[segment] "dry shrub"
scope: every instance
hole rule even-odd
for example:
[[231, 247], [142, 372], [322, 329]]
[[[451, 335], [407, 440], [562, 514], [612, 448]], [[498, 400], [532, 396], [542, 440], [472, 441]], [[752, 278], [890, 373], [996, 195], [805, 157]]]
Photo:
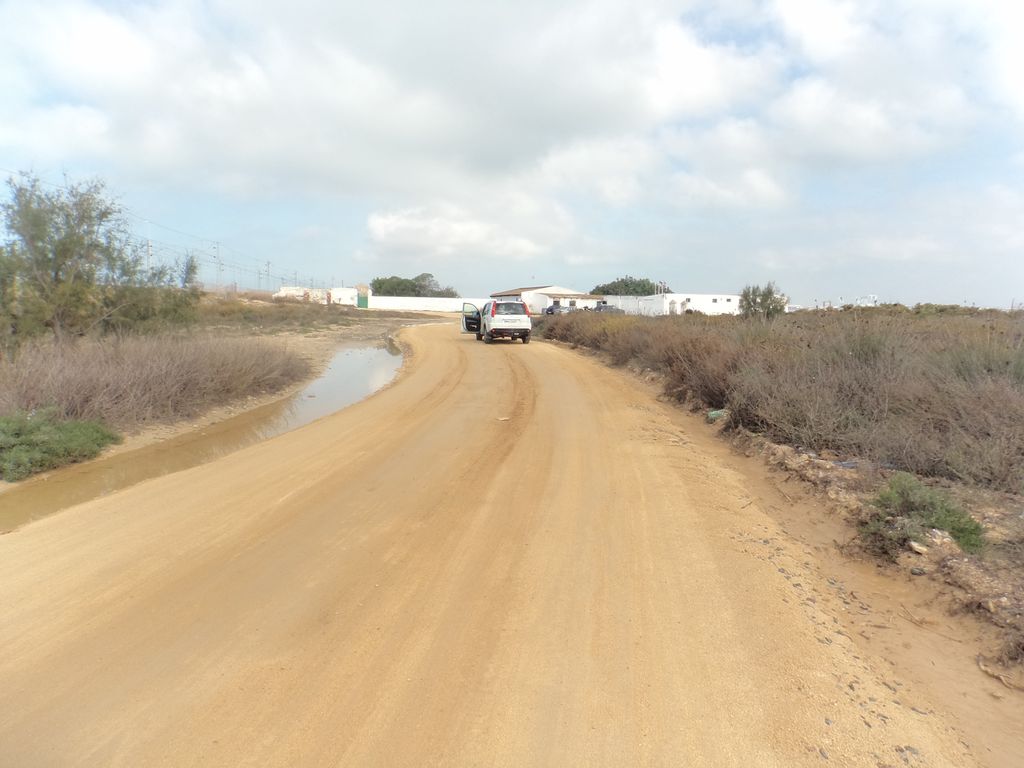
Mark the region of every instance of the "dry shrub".
[[1024, 662], [1024, 632], [1015, 632], [1011, 636], [1005, 643], [999, 658], [999, 661], [1004, 664], [1020, 663]]
[[664, 372], [670, 394], [712, 408], [729, 407], [731, 421], [782, 443], [863, 458], [915, 473], [966, 481], [1012, 492], [1024, 492], [1024, 315], [1019, 313], [925, 314], [880, 309], [822, 313], [799, 313], [767, 324], [728, 317], [683, 316], [658, 318], [624, 316], [596, 317], [586, 312], [556, 317], [544, 330], [548, 337], [607, 351], [617, 365], [632, 360]]
[[291, 298], [267, 300], [267, 294], [249, 293], [226, 297], [204, 295], [197, 310], [200, 324], [210, 327], [223, 327], [238, 328], [248, 332], [256, 331], [272, 332], [282, 329], [300, 329], [346, 327], [365, 320], [369, 317], [377, 318], [422, 319], [422, 314], [414, 312], [381, 310], [374, 309], [371, 313], [346, 305], [323, 305]]
[[667, 370], [670, 394], [681, 400], [692, 399], [711, 408], [719, 409], [728, 406], [730, 393], [729, 384], [742, 362], [743, 356], [742, 342], [733, 336], [714, 332], [709, 325], [678, 324], [671, 330], [669, 338], [663, 338], [659, 344], [663, 351], [660, 356], [665, 363], [662, 367]]
[[304, 328], [324, 326], [342, 326], [351, 325], [358, 310], [353, 307], [338, 305], [323, 305], [291, 299], [269, 301], [256, 297], [222, 298], [206, 294], [199, 306], [199, 320], [206, 325], [229, 326], [251, 329], [274, 330], [282, 328]]
[[59, 419], [99, 420], [122, 429], [143, 423], [174, 420], [194, 415], [205, 409], [247, 395], [273, 392], [309, 374], [309, 363], [284, 345], [263, 339], [157, 336], [82, 341], [77, 344], [60, 347], [45, 343], [23, 348], [16, 359], [0, 365], [0, 413], [30, 412], [51, 408]]

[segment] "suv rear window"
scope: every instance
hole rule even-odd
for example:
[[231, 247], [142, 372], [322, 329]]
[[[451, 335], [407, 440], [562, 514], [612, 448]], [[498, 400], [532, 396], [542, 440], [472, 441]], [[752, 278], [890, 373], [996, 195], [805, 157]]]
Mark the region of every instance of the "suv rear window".
[[515, 302], [510, 302], [506, 303], [500, 303], [496, 304], [496, 314], [505, 315], [523, 315], [527, 314], [526, 308], [523, 303]]

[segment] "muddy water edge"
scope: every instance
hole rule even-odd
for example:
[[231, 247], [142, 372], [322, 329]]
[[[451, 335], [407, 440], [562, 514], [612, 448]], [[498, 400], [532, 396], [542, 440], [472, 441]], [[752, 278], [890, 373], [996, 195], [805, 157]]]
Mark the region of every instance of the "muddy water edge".
[[366, 341], [348, 342], [338, 348], [320, 375], [293, 394], [196, 429], [131, 450], [116, 452], [89, 462], [68, 466], [10, 486], [0, 494], [0, 534], [10, 532], [27, 523], [83, 502], [106, 495], [148, 479], [190, 468], [304, 425], [361, 400], [391, 382], [402, 364], [401, 350], [389, 338], [372, 346]]

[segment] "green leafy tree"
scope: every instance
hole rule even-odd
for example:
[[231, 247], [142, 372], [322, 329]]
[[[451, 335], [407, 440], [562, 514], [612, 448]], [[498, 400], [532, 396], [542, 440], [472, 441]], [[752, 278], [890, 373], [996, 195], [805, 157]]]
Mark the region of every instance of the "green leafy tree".
[[58, 341], [90, 329], [102, 313], [102, 295], [95, 289], [107, 273], [123, 271], [126, 265], [126, 233], [116, 205], [107, 198], [102, 182], [92, 181], [51, 190], [45, 189], [39, 179], [30, 175], [23, 175], [19, 180], [9, 179], [10, 201], [3, 205], [3, 218], [10, 239], [9, 248], [19, 280], [21, 312], [24, 316], [40, 318]]
[[412, 296], [416, 295], [417, 287], [414, 280], [407, 278], [402, 278], [394, 275], [389, 277], [381, 277], [375, 278], [371, 281], [370, 286], [375, 295], [384, 296]]
[[[47, 189], [35, 175], [25, 174], [7, 181], [11, 199], [0, 205], [0, 215], [7, 237], [3, 264], [0, 268], [0, 291], [4, 291], [4, 322], [9, 334], [26, 335], [38, 328], [49, 329], [58, 343], [94, 331], [123, 330], [138, 326], [141, 321], [160, 316], [163, 308], [173, 305], [179, 315], [182, 304], [198, 304], [194, 259], [188, 256], [181, 268], [146, 267], [141, 250], [132, 244], [130, 233], [119, 206], [111, 200], [102, 181], [94, 180]], [[168, 293], [186, 272], [188, 285], [173, 296]]]
[[740, 294], [739, 308], [742, 316], [752, 318], [756, 318], [766, 321], [784, 313], [789, 299], [784, 295], [774, 283], [770, 281], [763, 286], [757, 285], [747, 285]]
[[646, 278], [638, 278], [627, 275], [607, 283], [595, 286], [590, 293], [600, 295], [647, 296], [659, 293], [672, 293], [671, 289], [666, 285], [660, 285]]
[[417, 286], [418, 296], [433, 297], [458, 298], [459, 295], [452, 286], [448, 286], [442, 287], [431, 273], [422, 273], [413, 279]]
[[431, 273], [423, 273], [413, 278], [404, 278], [396, 276], [384, 277], [379, 277], [372, 280], [370, 286], [375, 295], [384, 296], [439, 297], [457, 298], [459, 295], [452, 286], [442, 287]]
[[15, 348], [17, 337], [18, 306], [17, 297], [17, 275], [14, 264], [14, 260], [7, 249], [0, 249], [0, 361]]
[[118, 280], [113, 280], [101, 286], [102, 300], [101, 328], [104, 333], [123, 334], [129, 332], [155, 330], [166, 324], [186, 324], [196, 320], [200, 294], [197, 283], [198, 263], [193, 255], [189, 254], [175, 264], [143, 268], [137, 259], [132, 268], [120, 275]]

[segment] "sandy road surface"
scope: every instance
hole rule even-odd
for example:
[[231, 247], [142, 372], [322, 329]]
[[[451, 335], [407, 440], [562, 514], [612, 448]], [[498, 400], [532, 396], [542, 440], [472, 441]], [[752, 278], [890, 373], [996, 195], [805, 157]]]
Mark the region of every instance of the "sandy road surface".
[[0, 766], [528, 766], [970, 766], [974, 761], [940, 712], [917, 713], [830, 622], [772, 560], [751, 554], [779, 533], [737, 473], [721, 465], [700, 441], [680, 431], [671, 411], [618, 373], [553, 345], [483, 345], [446, 324], [405, 331], [414, 352], [400, 381], [369, 400], [332, 417], [204, 466], [157, 479], [51, 517], [0, 539]]

